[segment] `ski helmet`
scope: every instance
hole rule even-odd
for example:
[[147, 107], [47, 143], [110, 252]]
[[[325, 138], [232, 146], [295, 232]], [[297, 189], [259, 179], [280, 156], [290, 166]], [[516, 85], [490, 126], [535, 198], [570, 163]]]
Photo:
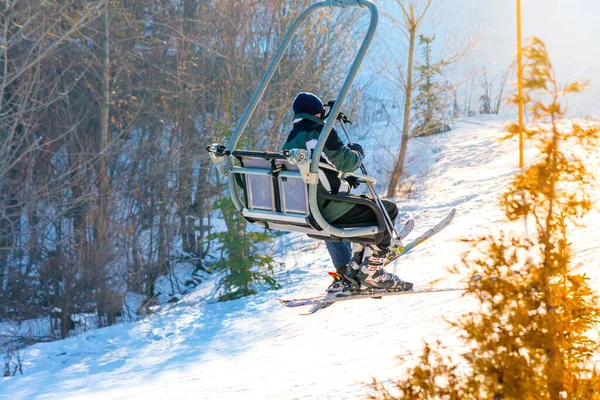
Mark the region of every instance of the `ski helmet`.
[[292, 107], [294, 114], [299, 114], [304, 113], [314, 115], [321, 113], [323, 116], [324, 110], [322, 101], [315, 95], [311, 93], [307, 92], [301, 92], [296, 95]]

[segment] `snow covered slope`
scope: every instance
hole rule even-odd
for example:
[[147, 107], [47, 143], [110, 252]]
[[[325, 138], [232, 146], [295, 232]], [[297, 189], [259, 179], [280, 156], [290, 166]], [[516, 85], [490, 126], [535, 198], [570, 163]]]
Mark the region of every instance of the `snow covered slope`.
[[[25, 351], [24, 375], [0, 380], [0, 399], [132, 399], [363, 399], [368, 390], [363, 384], [375, 376], [380, 380], [399, 375], [403, 368], [397, 364], [396, 355], [419, 351], [424, 340], [440, 339], [455, 344], [458, 352], [462, 346], [443, 319], [457, 317], [474, 304], [456, 292], [422, 294], [339, 303], [312, 316], [300, 316], [297, 309], [288, 309], [279, 305], [274, 298], [318, 294], [330, 282], [326, 273], [330, 268], [325, 245], [297, 234], [286, 234], [277, 239], [278, 259], [287, 265], [277, 274], [283, 289], [224, 303], [209, 303], [204, 298], [210, 288], [198, 290], [173, 307], [142, 321], [88, 332], [67, 340], [32, 346]], [[459, 123], [457, 129], [442, 137], [428, 139], [435, 144], [429, 180], [415, 198], [399, 201], [400, 216], [416, 220], [415, 235], [430, 227], [452, 207], [457, 207], [457, 216], [450, 227], [392, 266], [401, 277], [418, 285], [438, 280], [445, 285], [460, 283], [460, 278], [449, 274], [445, 268], [459, 261], [465, 246], [457, 241], [459, 237], [501, 227], [502, 214], [497, 207], [497, 198], [515, 171], [518, 158], [516, 141], [500, 143], [496, 139], [502, 135], [504, 122], [496, 119], [473, 118]], [[600, 215], [596, 210], [586, 220], [587, 226], [576, 229], [571, 237], [577, 251], [576, 264], [592, 278], [592, 286], [600, 290]], [[591, 163], [600, 169], [597, 156]]]

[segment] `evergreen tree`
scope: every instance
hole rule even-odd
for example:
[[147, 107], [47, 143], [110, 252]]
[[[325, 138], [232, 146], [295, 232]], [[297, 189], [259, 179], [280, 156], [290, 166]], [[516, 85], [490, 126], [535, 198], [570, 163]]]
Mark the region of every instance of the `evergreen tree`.
[[276, 264], [272, 257], [267, 255], [261, 255], [260, 244], [273, 243], [274, 235], [266, 230], [259, 232], [248, 232], [246, 228], [247, 222], [237, 210], [229, 197], [225, 197], [215, 202], [214, 208], [221, 211], [228, 231], [210, 234], [211, 239], [217, 239], [221, 246], [216, 250], [226, 254], [226, 258], [222, 258], [211, 267], [211, 271], [224, 271], [225, 275], [217, 285], [217, 289], [223, 289], [223, 294], [219, 297], [219, 301], [231, 300], [257, 293], [256, 288], [257, 284], [265, 284], [268, 288], [277, 289], [279, 285], [272, 275]]
[[447, 131], [451, 129], [446, 123], [448, 117], [450, 106], [449, 101], [450, 87], [439, 80], [441, 76], [443, 67], [447, 64], [442, 60], [436, 63], [432, 62], [431, 45], [436, 36], [428, 37], [421, 34], [419, 37], [419, 43], [422, 47], [422, 56], [424, 60], [424, 64], [420, 64], [417, 68], [420, 78], [421, 83], [417, 86], [418, 92], [413, 105], [413, 112], [415, 120], [414, 136], [427, 136]]
[[[370, 398], [430, 399], [600, 399], [600, 377], [593, 358], [599, 345], [587, 336], [599, 319], [600, 311], [596, 296], [588, 286], [586, 277], [571, 270], [572, 251], [567, 229], [593, 207], [592, 199], [586, 191], [593, 178], [583, 163], [584, 150], [597, 152], [599, 129], [573, 123], [569, 130], [557, 124], [566, 114], [559, 102], [560, 95], [581, 91], [582, 85], [576, 82], [564, 87], [558, 85], [543, 42], [535, 37], [525, 49], [524, 81], [525, 101], [537, 119], [542, 118], [550, 123], [526, 130], [527, 137], [536, 140], [541, 154], [536, 162], [517, 175], [500, 201], [509, 222], [525, 218], [535, 227], [532, 237], [515, 233], [491, 234], [467, 240], [474, 247], [462, 260], [471, 282], [466, 292], [479, 301], [479, 310], [467, 314], [451, 324], [461, 331], [468, 350], [454, 361], [445, 355], [443, 345], [426, 345], [417, 365], [394, 384], [401, 394], [396, 398], [376, 380], [372, 383], [377, 393]], [[518, 133], [517, 124], [509, 127], [509, 138]], [[458, 364], [467, 366], [463, 375], [457, 372]], [[574, 147], [571, 152], [566, 148], [567, 142]], [[532, 94], [543, 100], [532, 101]]]

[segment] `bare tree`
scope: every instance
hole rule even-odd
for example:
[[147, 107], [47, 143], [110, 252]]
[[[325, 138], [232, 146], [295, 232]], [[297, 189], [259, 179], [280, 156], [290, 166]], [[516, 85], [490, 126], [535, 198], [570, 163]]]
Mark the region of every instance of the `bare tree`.
[[110, 289], [107, 280], [107, 265], [110, 258], [110, 245], [109, 241], [110, 217], [108, 210], [108, 204], [110, 193], [106, 153], [108, 149], [109, 133], [110, 91], [110, 56], [109, 41], [110, 37], [109, 20], [109, 4], [107, 0], [100, 24], [100, 53], [99, 108], [100, 112], [98, 128], [96, 135], [96, 161], [95, 170], [98, 189], [98, 199], [94, 225], [95, 254], [93, 266], [94, 270], [97, 311], [99, 324], [103, 325], [105, 317], [107, 325], [114, 323], [115, 318], [120, 312], [120, 303], [109, 293]]
[[[412, 136], [412, 124], [414, 120], [411, 113], [413, 108], [415, 90], [432, 76], [428, 74], [415, 75], [415, 68], [416, 64], [415, 55], [416, 40], [425, 23], [433, 4], [435, 0], [428, 0], [417, 5], [413, 1], [405, 0], [395, 0], [400, 9], [401, 18], [397, 18], [388, 14], [388, 18], [405, 33], [408, 46], [406, 57], [406, 64], [396, 64], [397, 68], [391, 72], [391, 78], [401, 87], [404, 97], [403, 120], [401, 134], [401, 143], [397, 154], [394, 158], [394, 167], [390, 177], [386, 197], [393, 197], [404, 170], [406, 155], [408, 144]], [[432, 64], [428, 71], [437, 73], [445, 67], [458, 61], [472, 45], [468, 44], [461, 49], [448, 57]], [[397, 43], [393, 43], [396, 49]]]
[[401, 7], [402, 20], [393, 19], [394, 23], [402, 27], [406, 30], [408, 37], [408, 51], [406, 69], [406, 74], [400, 74], [400, 78], [403, 84], [404, 94], [405, 100], [403, 116], [402, 138], [400, 148], [395, 160], [394, 166], [387, 192], [387, 197], [393, 197], [401, 175], [403, 171], [410, 131], [410, 114], [412, 103], [412, 95], [416, 86], [413, 77], [415, 43], [418, 32], [431, 5], [434, 0], [427, 0], [420, 10], [415, 11], [415, 6], [411, 3], [407, 4], [399, 0], [397, 4]]
[[[201, 267], [208, 248], [206, 238], [211, 231], [211, 206], [220, 187], [209, 171], [211, 163], [201, 150], [207, 143], [224, 138], [236, 123], [287, 27], [309, 1], [291, 4], [269, 0], [258, 5], [250, 1], [140, 0], [133, 3], [119, 0], [61, 1], [8, 0], [0, 3], [0, 317], [19, 319], [47, 316], [55, 322], [56, 335], [66, 337], [73, 328], [73, 314], [96, 313], [100, 324], [117, 322], [122, 297], [128, 289], [153, 297], [153, 282], [173, 266], [175, 260], [185, 258]], [[327, 12], [314, 21], [321, 29], [308, 28], [302, 38], [296, 38], [249, 128], [248, 146], [277, 147], [282, 139], [294, 90], [310, 90], [332, 93], [332, 83], [351, 55], [342, 51], [346, 36], [336, 43], [341, 16]]]
[[507, 79], [508, 79], [509, 72], [512, 68], [512, 66], [507, 69], [499, 72], [497, 78], [489, 79], [487, 68], [483, 66], [481, 74], [480, 86], [482, 93], [479, 98], [480, 103], [479, 114], [498, 114], [503, 98], [503, 94]]
[[[73, 68], [73, 60], [64, 56], [64, 50], [73, 43], [75, 33], [96, 19], [100, 6], [93, 3], [73, 14], [72, 2], [45, 2], [41, 4], [27, 1], [7, 1], [0, 4], [0, 67], [2, 80], [0, 84], [0, 197], [0, 298], [3, 305], [0, 314], [15, 312], [21, 317], [35, 316], [40, 285], [39, 281], [31, 279], [49, 256], [43, 250], [52, 222], [79, 206], [81, 198], [76, 196], [61, 204], [57, 210], [45, 207], [60, 197], [63, 188], [62, 183], [69, 174], [65, 172], [55, 174], [60, 159], [54, 156], [66, 143], [81, 119], [65, 129], [56, 129], [66, 98], [75, 91], [77, 79], [81, 77], [81, 69]], [[68, 84], [62, 85], [67, 77], [74, 78]]]
[[482, 75], [480, 84], [482, 91], [482, 93], [479, 98], [480, 103], [479, 112], [481, 114], [492, 114], [492, 88], [494, 83], [494, 79], [489, 80], [487, 72], [487, 68], [483, 67], [482, 71]]
[[502, 103], [505, 100], [503, 96], [506, 85], [510, 71], [513, 69], [515, 62], [513, 62], [510, 67], [500, 73], [498, 87], [493, 108], [494, 114], [498, 114]]

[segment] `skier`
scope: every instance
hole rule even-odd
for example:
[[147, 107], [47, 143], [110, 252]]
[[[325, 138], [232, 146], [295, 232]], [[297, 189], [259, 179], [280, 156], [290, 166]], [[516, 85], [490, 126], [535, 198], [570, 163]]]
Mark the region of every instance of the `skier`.
[[[408, 290], [412, 288], [412, 283], [402, 281], [399, 277], [384, 270], [383, 265], [390, 254], [391, 235], [386, 229], [381, 240], [377, 245], [370, 245], [371, 254], [365, 256], [365, 246], [360, 244], [353, 246], [350, 261], [348, 244], [344, 242], [328, 242], [327, 247], [337, 272], [341, 275], [358, 281], [361, 290], [378, 288], [401, 290]], [[294, 114], [293, 128], [283, 146], [283, 150], [298, 148], [313, 151], [324, 125], [325, 113], [323, 103], [316, 95], [306, 92], [296, 94], [292, 107]], [[319, 210], [325, 219], [333, 225], [343, 224], [353, 226], [377, 225], [376, 213], [369, 206], [341, 201], [331, 201], [317, 197]], [[320, 162], [328, 163], [343, 172], [352, 172], [360, 167], [365, 154], [361, 145], [357, 143], [343, 144], [336, 131], [332, 129], [325, 144]], [[318, 193], [350, 193], [350, 186], [341, 180], [336, 172], [321, 168], [319, 175]], [[398, 216], [396, 204], [383, 199], [384, 205], [392, 221]]]

